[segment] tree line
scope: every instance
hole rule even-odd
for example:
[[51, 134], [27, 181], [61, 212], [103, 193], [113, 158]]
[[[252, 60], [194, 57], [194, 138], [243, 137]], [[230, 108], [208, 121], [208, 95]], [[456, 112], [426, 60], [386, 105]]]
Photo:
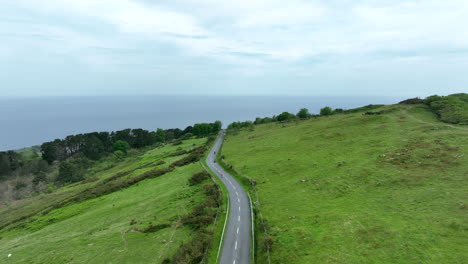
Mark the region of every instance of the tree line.
[[307, 108], [302, 108], [295, 114], [288, 112], [283, 112], [277, 115], [270, 117], [258, 117], [253, 121], [247, 121], [241, 122], [239, 121], [233, 122], [227, 126], [227, 130], [234, 130], [244, 128], [248, 128], [252, 129], [254, 125], [265, 124], [275, 122], [286, 122], [296, 120], [303, 120], [312, 118], [320, 116], [326, 116], [345, 112], [347, 111], [340, 108], [334, 109], [328, 106], [321, 108], [320, 114], [311, 114]]
[[125, 155], [128, 150], [143, 148], [147, 146], [162, 144], [187, 139], [194, 137], [206, 137], [218, 133], [222, 128], [222, 124], [220, 120], [213, 123], [199, 123], [189, 126], [182, 130], [178, 128], [166, 129], [159, 128], [155, 131], [150, 131], [143, 129], [126, 129], [110, 132], [96, 132], [70, 135], [62, 139], [56, 139], [52, 141], [43, 143], [39, 148], [40, 155], [33, 153], [33, 156], [27, 157], [14, 151], [6, 151], [0, 152], [0, 180], [4, 180], [14, 176], [24, 177], [29, 176], [34, 176], [34, 182], [37, 183], [47, 180], [45, 174], [50, 168], [55, 161], [59, 162], [58, 167], [58, 174], [55, 181], [60, 183], [75, 182], [84, 179], [86, 170], [94, 161], [110, 155]]
[[64, 160], [77, 154], [80, 153], [90, 160], [97, 160], [106, 155], [114, 151], [121, 151], [126, 152], [128, 148], [133, 148], [137, 149], [156, 144], [161, 144], [175, 140], [190, 138], [194, 136], [199, 137], [204, 137], [220, 131], [222, 125], [219, 120], [214, 123], [202, 123], [189, 126], [183, 130], [177, 128], [164, 130], [159, 128], [155, 131], [150, 131], [142, 129], [126, 129], [113, 132], [97, 132], [67, 136], [66, 138], [43, 143], [41, 147], [42, 158], [50, 164], [56, 160]]

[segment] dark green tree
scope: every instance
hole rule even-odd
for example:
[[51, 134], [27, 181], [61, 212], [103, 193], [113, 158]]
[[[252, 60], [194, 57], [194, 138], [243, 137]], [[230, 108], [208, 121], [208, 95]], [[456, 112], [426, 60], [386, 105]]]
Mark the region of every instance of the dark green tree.
[[199, 137], [205, 137], [212, 133], [213, 129], [213, 124], [205, 123], [198, 123], [200, 124], [195, 124], [193, 127], [192, 133], [196, 136]]
[[277, 120], [281, 122], [282, 121], [287, 121], [293, 119], [294, 119], [295, 115], [292, 114], [288, 112], [285, 112], [281, 113], [281, 114], [277, 116]]
[[305, 119], [309, 118], [310, 114], [308, 109], [306, 108], [302, 108], [297, 114], [296, 116], [301, 119]]
[[166, 141], [166, 133], [163, 129], [159, 128], [158, 128], [156, 132], [156, 142], [161, 143], [167, 142]]
[[212, 133], [219, 133], [217, 132], [221, 131], [222, 127], [222, 122], [218, 120], [214, 122], [212, 128]]
[[115, 142], [113, 148], [114, 152], [117, 151], [121, 151], [126, 154], [127, 154], [127, 152], [130, 148], [129, 144], [125, 141], [121, 140], [119, 140]]
[[86, 137], [82, 151], [83, 154], [88, 158], [93, 160], [97, 160], [101, 157], [104, 152], [104, 146], [100, 139], [94, 135], [90, 135]]
[[46, 142], [41, 145], [41, 150], [42, 158], [48, 162], [50, 164], [54, 161], [58, 159], [58, 152], [57, 147], [59, 146], [53, 142]]
[[61, 183], [72, 183], [80, 181], [84, 179], [84, 174], [82, 169], [71, 161], [66, 160], [68, 161], [62, 161], [59, 167], [59, 173], [57, 177], [57, 181]]
[[333, 112], [332, 108], [327, 106], [323, 108], [320, 111], [320, 115], [323, 116], [331, 115]]
[[0, 175], [5, 175], [11, 173], [10, 160], [7, 153], [5, 152], [0, 152]]

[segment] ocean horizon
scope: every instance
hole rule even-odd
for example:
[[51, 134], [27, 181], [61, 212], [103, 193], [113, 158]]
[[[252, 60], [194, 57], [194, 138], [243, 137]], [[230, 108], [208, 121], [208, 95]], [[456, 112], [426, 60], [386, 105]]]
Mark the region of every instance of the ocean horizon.
[[406, 98], [394, 96], [383, 97], [379, 96], [200, 96], [152, 95], [150, 96], [97, 96], [73, 97], [0, 98], [0, 151], [19, 149], [41, 144], [48, 141], [74, 134], [104, 131], [113, 131], [128, 128], [141, 128], [149, 130], [176, 128], [182, 129], [195, 123], [222, 121], [224, 126], [235, 121], [253, 120], [257, 117], [273, 116], [285, 111], [296, 113], [302, 108], [308, 108], [311, 113], [318, 113], [321, 107], [327, 106], [346, 109], [358, 107], [370, 104], [389, 104], [396, 103]]

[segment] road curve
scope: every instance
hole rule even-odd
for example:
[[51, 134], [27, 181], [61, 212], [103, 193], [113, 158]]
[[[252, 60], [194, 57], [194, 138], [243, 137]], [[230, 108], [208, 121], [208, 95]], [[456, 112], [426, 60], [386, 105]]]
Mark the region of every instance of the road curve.
[[246, 193], [240, 184], [230, 175], [225, 171], [215, 162], [216, 156], [220, 149], [224, 138], [224, 134], [223, 131], [217, 139], [206, 160], [207, 164], [210, 168], [224, 184], [228, 190], [230, 202], [230, 212], [227, 226], [224, 235], [224, 242], [220, 258], [220, 264], [246, 264], [250, 263], [251, 231], [251, 221], [250, 202]]

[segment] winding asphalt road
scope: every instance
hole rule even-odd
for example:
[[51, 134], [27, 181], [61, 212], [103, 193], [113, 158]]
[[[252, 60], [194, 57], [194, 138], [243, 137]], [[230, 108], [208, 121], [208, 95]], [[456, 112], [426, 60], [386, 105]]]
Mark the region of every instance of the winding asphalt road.
[[220, 259], [220, 264], [246, 264], [250, 263], [251, 231], [251, 219], [250, 202], [246, 193], [238, 182], [215, 162], [216, 156], [222, 144], [224, 137], [224, 133], [221, 133], [207, 158], [207, 164], [213, 172], [215, 172], [220, 179], [224, 184], [228, 190], [230, 202], [230, 212], [227, 226], [224, 235], [224, 242]]

